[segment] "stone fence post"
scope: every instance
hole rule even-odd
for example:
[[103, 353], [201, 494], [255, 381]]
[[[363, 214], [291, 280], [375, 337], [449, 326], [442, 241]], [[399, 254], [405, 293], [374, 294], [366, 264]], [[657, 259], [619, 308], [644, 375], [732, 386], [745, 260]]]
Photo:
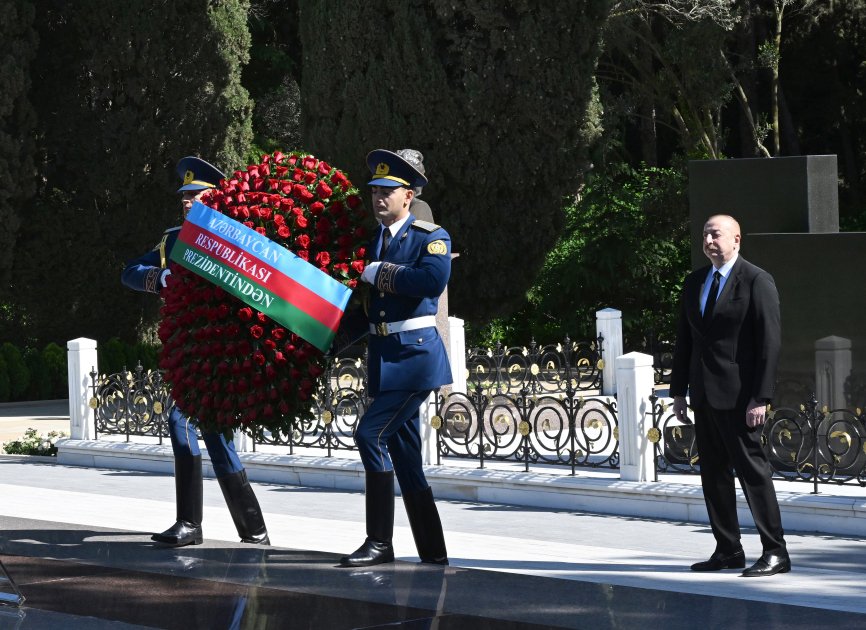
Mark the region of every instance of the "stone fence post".
[[604, 366], [602, 371], [603, 381], [603, 388], [601, 394], [606, 395], [615, 395], [617, 391], [617, 378], [615, 366], [615, 359], [623, 354], [622, 323], [622, 316], [621, 311], [611, 308], [606, 308], [596, 312], [596, 326], [597, 336], [603, 336], [602, 346]]
[[816, 397], [820, 405], [827, 405], [829, 409], [845, 408], [847, 404], [844, 391], [845, 382], [852, 370], [852, 343], [850, 339], [836, 336], [829, 336], [815, 341], [815, 369]]
[[94, 439], [94, 411], [89, 404], [92, 393], [92, 381], [89, 373], [94, 370], [98, 373], [97, 350], [97, 341], [86, 338], [78, 338], [67, 342], [68, 384], [70, 424], [71, 439], [86, 440]]
[[617, 404], [619, 415], [620, 476], [622, 480], [644, 482], [653, 479], [654, 454], [652, 445], [646, 434], [652, 423], [650, 395], [654, 387], [653, 356], [636, 352], [632, 352], [615, 358], [618, 388], [617, 395]]
[[[446, 350], [449, 358], [453, 381], [450, 388], [444, 388], [440, 393], [445, 396], [450, 392], [466, 393], [466, 385], [467, 379], [464, 320], [454, 317], [448, 317], [449, 332]], [[437, 393], [433, 392], [421, 406], [419, 413], [420, 417], [422, 444], [422, 464], [427, 465], [436, 465], [436, 443], [437, 431], [431, 426], [431, 421], [436, 414], [436, 401]]]

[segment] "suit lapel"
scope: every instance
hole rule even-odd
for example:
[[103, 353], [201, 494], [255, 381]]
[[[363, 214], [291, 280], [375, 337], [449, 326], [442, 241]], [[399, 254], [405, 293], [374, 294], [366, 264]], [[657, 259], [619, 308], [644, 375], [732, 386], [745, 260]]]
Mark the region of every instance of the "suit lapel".
[[728, 278], [725, 283], [717, 299], [714, 314], [718, 313], [720, 308], [724, 308], [726, 304], [733, 292], [735, 287], [739, 282], [742, 269], [742, 257], [738, 257], [732, 268]]
[[409, 217], [400, 229], [397, 234], [393, 236], [384, 259], [387, 260], [392, 260], [396, 259], [401, 247], [406, 239], [409, 228], [411, 224], [415, 219], [411, 213]]

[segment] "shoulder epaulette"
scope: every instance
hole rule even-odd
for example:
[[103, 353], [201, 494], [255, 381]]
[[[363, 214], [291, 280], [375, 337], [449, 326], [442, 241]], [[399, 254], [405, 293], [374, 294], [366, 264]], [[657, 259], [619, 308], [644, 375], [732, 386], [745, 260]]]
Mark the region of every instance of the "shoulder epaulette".
[[410, 226], [428, 233], [431, 233], [440, 228], [440, 226], [436, 224], [422, 220], [416, 219]]

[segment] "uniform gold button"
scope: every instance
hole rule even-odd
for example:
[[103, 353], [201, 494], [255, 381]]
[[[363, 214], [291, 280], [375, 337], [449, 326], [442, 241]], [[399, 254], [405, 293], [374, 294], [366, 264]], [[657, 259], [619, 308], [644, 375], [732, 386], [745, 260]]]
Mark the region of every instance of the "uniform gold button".
[[384, 292], [380, 292], [379, 295], [380, 297], [384, 297], [385, 295], [385, 293]]
[[418, 342], [419, 344], [423, 342], [423, 338], [418, 338]]
[[384, 317], [386, 314], [387, 313], [383, 310], [379, 312], [379, 316]]

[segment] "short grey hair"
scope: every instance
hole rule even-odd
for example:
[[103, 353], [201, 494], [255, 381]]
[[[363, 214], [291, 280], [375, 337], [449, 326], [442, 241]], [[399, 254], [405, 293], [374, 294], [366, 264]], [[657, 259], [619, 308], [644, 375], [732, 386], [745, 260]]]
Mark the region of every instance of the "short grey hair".
[[[400, 157], [423, 175], [426, 175], [423, 160], [423, 154], [419, 151], [415, 149], [401, 149], [394, 152]], [[420, 196], [423, 190], [421, 186], [413, 188], [416, 196]]]

